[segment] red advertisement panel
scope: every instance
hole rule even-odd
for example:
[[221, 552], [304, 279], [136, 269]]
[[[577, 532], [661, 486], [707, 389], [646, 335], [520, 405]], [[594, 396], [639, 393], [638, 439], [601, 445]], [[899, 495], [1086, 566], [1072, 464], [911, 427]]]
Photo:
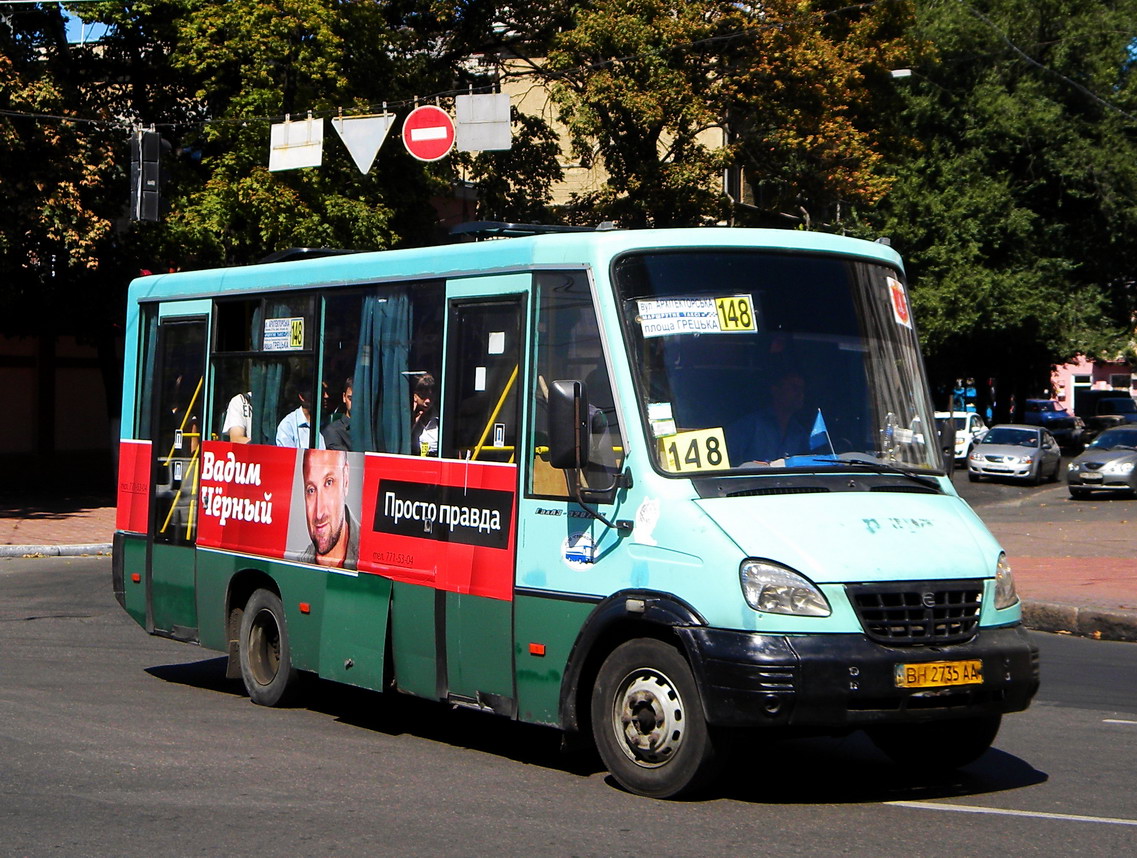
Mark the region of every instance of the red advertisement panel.
[[284, 557], [298, 450], [290, 448], [208, 441], [203, 444], [200, 491], [200, 514], [197, 545], [231, 549], [273, 557]]
[[120, 442], [118, 470], [116, 521], [116, 530], [138, 533], [146, 533], [148, 529], [148, 507], [150, 491], [151, 457], [152, 446], [150, 441], [124, 440]]
[[455, 592], [508, 600], [512, 598], [515, 553], [516, 465], [507, 465], [376, 454], [365, 458], [359, 569], [407, 582], [420, 583]]

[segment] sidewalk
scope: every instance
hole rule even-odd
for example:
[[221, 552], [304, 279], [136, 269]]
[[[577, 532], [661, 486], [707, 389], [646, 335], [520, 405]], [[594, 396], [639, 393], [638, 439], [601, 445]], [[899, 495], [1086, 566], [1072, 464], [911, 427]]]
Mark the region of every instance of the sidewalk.
[[1024, 623], [1035, 629], [1112, 640], [1137, 641], [1137, 535], [1135, 525], [1126, 521], [1096, 522], [1088, 528], [1084, 522], [1059, 521], [1024, 523], [1004, 523], [988, 521], [988, 526], [1007, 552], [1015, 577], [1018, 592], [1023, 601]]
[[[1112, 640], [1137, 641], [1137, 525], [1126, 522], [1095, 523], [1090, 529], [1084, 523], [1055, 521], [1028, 523], [987, 523], [1007, 551], [1016, 579], [1026, 624], [1033, 629]], [[115, 524], [115, 509], [102, 499], [65, 498], [44, 503], [21, 505], [0, 501], [0, 557], [36, 554], [108, 554]]]
[[0, 499], [0, 557], [36, 554], [54, 555], [109, 554], [115, 525], [115, 508], [105, 498], [63, 497], [49, 500], [37, 500], [18, 503], [8, 499]]

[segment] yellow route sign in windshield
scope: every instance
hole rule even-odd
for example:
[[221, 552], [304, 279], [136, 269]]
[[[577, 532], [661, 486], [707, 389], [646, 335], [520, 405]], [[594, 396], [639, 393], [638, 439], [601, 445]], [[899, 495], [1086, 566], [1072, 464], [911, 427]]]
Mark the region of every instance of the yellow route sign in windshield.
[[757, 326], [752, 297], [748, 294], [722, 297], [643, 299], [637, 301], [638, 317], [642, 334], [646, 338], [688, 334], [727, 334], [757, 332]]
[[722, 427], [681, 432], [659, 438], [660, 455], [663, 466], [666, 470], [675, 473], [729, 469], [730, 465], [727, 454], [725, 436]]
[[716, 298], [714, 301], [717, 312], [720, 328], [724, 332], [752, 332], [757, 330], [750, 296], [741, 295], [732, 297]]

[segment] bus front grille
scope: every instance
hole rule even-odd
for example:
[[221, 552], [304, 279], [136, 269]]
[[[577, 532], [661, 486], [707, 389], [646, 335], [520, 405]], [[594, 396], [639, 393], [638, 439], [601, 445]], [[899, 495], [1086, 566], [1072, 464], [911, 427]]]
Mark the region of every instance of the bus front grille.
[[964, 642], [974, 637], [978, 628], [983, 588], [981, 580], [957, 580], [953, 581], [900, 582], [846, 585], [846, 589], [865, 633], [874, 641], [893, 646], [937, 645]]

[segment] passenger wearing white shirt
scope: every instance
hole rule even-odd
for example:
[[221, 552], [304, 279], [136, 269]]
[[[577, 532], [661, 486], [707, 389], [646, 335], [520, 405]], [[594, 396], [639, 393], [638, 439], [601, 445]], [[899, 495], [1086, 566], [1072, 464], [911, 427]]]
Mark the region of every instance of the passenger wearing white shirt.
[[[309, 448], [311, 433], [311, 420], [310, 409], [302, 394], [297, 394], [301, 404], [297, 409], [285, 415], [278, 425], [276, 436], [276, 445], [280, 446], [300, 448]], [[317, 433], [317, 449], [326, 449], [322, 434]]]
[[251, 423], [252, 419], [251, 392], [236, 394], [230, 401], [227, 407], [223, 423], [222, 434], [227, 434], [232, 443], [248, 444], [251, 439]]

